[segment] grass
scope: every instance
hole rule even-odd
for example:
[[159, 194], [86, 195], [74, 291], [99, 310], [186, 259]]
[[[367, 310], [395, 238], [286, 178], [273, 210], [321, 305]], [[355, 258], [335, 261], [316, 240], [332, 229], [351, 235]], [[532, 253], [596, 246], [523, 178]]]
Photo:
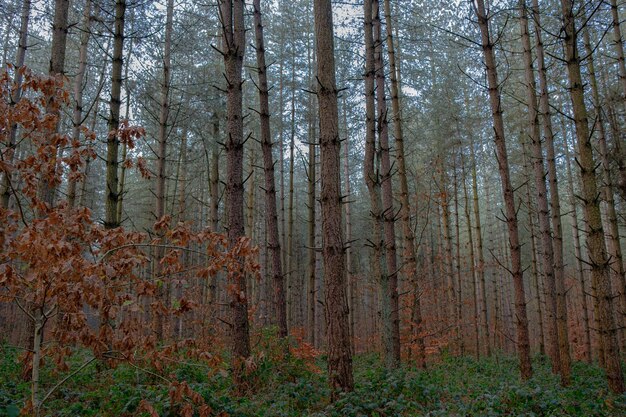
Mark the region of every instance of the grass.
[[[543, 357], [534, 360], [535, 376], [527, 382], [520, 382], [515, 358], [499, 356], [478, 361], [468, 357], [447, 357], [424, 372], [407, 366], [393, 371], [384, 370], [375, 354], [355, 357], [355, 391], [341, 396], [333, 405], [328, 402], [329, 393], [324, 373], [315, 371], [306, 360], [294, 358], [287, 360], [271, 354], [259, 354], [248, 376], [249, 386], [245, 393], [236, 393], [224, 363], [218, 371], [196, 363], [174, 364], [164, 371], [167, 377], [184, 381], [203, 397], [212, 410], [211, 415], [240, 417], [249, 416], [335, 416], [339, 417], [430, 416], [626, 416], [626, 395], [613, 395], [609, 393], [601, 370], [597, 366], [580, 363], [574, 363], [572, 386], [564, 388], [559, 385], [558, 378], [551, 374], [549, 364]], [[136, 416], [142, 400], [148, 400], [162, 417], [180, 415], [180, 404], [170, 404], [169, 387], [165, 382], [151, 374], [124, 364], [111, 370], [92, 364], [58, 389], [45, 404], [45, 416]], [[0, 416], [17, 416], [29, 391], [29, 384], [20, 380], [21, 369], [15, 350], [0, 346]], [[45, 366], [43, 375], [44, 387], [50, 387], [64, 376]], [[71, 361], [74, 368], [85, 360], [85, 353], [77, 352]], [[324, 369], [324, 358], [318, 358], [316, 365]]]

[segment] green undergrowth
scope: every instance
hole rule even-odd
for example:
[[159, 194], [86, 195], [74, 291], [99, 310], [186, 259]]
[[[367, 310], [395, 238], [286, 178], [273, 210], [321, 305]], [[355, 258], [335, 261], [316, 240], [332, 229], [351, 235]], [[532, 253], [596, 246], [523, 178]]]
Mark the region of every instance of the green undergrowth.
[[[574, 363], [572, 386], [561, 388], [557, 377], [551, 374], [549, 364], [544, 358], [537, 358], [533, 364], [536, 376], [526, 382], [520, 382], [515, 358], [499, 356], [478, 361], [468, 357], [457, 358], [449, 357], [423, 371], [406, 366], [394, 371], [383, 370], [376, 355], [362, 355], [355, 358], [355, 392], [342, 395], [334, 404], [329, 404], [329, 393], [325, 373], [318, 370], [326, 368], [322, 356], [316, 359], [317, 369], [304, 359], [292, 356], [288, 358], [262, 350], [277, 348], [260, 343], [260, 350], [256, 353], [254, 365], [248, 372], [248, 383], [244, 392], [234, 390], [225, 361], [214, 370], [203, 364], [183, 362], [173, 364], [162, 372], [167, 378], [183, 381], [200, 394], [212, 410], [210, 415], [223, 417], [266, 416], [355, 416], [604, 416], [615, 417], [626, 416], [626, 395], [615, 396], [609, 393], [601, 369], [582, 363]], [[46, 403], [44, 416], [128, 416], [147, 415], [138, 412], [141, 400], [147, 400], [162, 417], [180, 415], [181, 404], [170, 404], [169, 385], [158, 376], [128, 365], [121, 365], [113, 369], [93, 364], [88, 366], [58, 389]], [[0, 416], [17, 416], [29, 391], [29, 385], [21, 380], [21, 369], [15, 349], [0, 346]], [[45, 387], [50, 387], [65, 375], [45, 366], [42, 378]], [[75, 352], [70, 367], [78, 367], [87, 357], [84, 352]]]

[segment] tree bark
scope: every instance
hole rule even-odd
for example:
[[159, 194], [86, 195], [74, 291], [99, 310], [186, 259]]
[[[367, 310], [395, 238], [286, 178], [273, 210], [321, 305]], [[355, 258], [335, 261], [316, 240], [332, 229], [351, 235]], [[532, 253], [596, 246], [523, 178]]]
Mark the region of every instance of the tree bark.
[[557, 316], [557, 296], [555, 272], [555, 261], [553, 243], [550, 224], [550, 216], [547, 187], [545, 179], [545, 170], [537, 105], [536, 86], [527, 15], [525, 0], [519, 0], [521, 38], [525, 71], [526, 93], [526, 98], [528, 113], [528, 135], [531, 147], [531, 160], [533, 168], [537, 206], [537, 212], [541, 242], [541, 248], [547, 318], [547, 332], [549, 336], [548, 351], [552, 364], [552, 372], [560, 374], [562, 385], [568, 385], [570, 380], [569, 371], [569, 353], [567, 345], [565, 355], [562, 361], [560, 346], [560, 329]]
[[126, 0], [116, 0], [111, 78], [112, 79], [110, 105], [110, 113], [108, 122], [107, 145], [106, 168], [106, 188], [105, 215], [104, 226], [108, 229], [113, 229], [119, 227], [121, 221], [117, 216], [117, 207], [119, 198], [118, 185], [118, 156], [119, 140], [118, 135], [121, 100], [122, 72], [123, 64], [124, 26], [126, 8]]
[[340, 143], [338, 131], [338, 110], [334, 52], [332, 4], [330, 0], [314, 0], [314, 8], [316, 43], [319, 119], [320, 129], [321, 191], [320, 195], [323, 239], [322, 250], [324, 266], [325, 288], [325, 304], [328, 347], [328, 371], [331, 390], [331, 400], [337, 400], [339, 391], [351, 391], [353, 387], [352, 363], [346, 294], [344, 247], [342, 220], [340, 168]]
[[475, 9], [481, 33], [481, 39], [486, 68], [490, 101], [494, 127], [496, 152], [505, 206], [505, 214], [508, 231], [511, 261], [510, 270], [513, 280], [515, 296], [515, 305], [517, 336], [517, 346], [520, 363], [520, 370], [522, 379], [529, 379], [532, 375], [532, 365], [531, 367], [525, 292], [523, 280], [523, 271], [521, 265], [521, 246], [519, 240], [518, 222], [513, 189], [510, 178], [510, 173], [506, 148], [504, 122], [502, 115], [501, 101], [494, 49], [489, 30], [489, 17], [486, 13], [483, 0], [476, 0]]
[[592, 279], [592, 287], [596, 301], [596, 324], [600, 332], [601, 344], [604, 351], [605, 367], [609, 387], [613, 392], [620, 393], [624, 392], [624, 382], [621, 365], [619, 358], [619, 350], [613, 312], [613, 300], [611, 292], [609, 269], [599, 204], [599, 195], [596, 180], [595, 165], [588, 124], [588, 116], [584, 96], [583, 85], [580, 68], [580, 59], [577, 48], [577, 34], [572, 0], [561, 0], [564, 35], [565, 57], [567, 68], [570, 95], [575, 124], [578, 147], [578, 161], [581, 171], [582, 198], [585, 218], [588, 230], [587, 243]]
[[[21, 12], [21, 20], [19, 34], [18, 48], [15, 62], [14, 83], [15, 87], [11, 96], [11, 105], [14, 106], [20, 101], [22, 93], [22, 82], [23, 76], [19, 69], [24, 66], [25, 58], [28, 45], [28, 26], [30, 17], [31, 5], [31, 0], [23, 0]], [[11, 182], [12, 177], [11, 172], [5, 171], [0, 184], [0, 206], [6, 210], [9, 206], [10, 197], [12, 196]], [[17, 130], [17, 125], [15, 122], [11, 127], [7, 149], [2, 156], [2, 160], [9, 164], [13, 163], [16, 148]]]
[[622, 251], [619, 232], [619, 227], [613, 191], [613, 184], [603, 114], [603, 110], [596, 76], [592, 45], [588, 27], [584, 27], [583, 35], [585, 49], [588, 56], [587, 64], [595, 115], [594, 130], [597, 134], [602, 168], [602, 198], [604, 202], [605, 226], [608, 232], [606, 238], [608, 249], [610, 273], [612, 280], [619, 288], [619, 296], [620, 308], [617, 315], [620, 326], [620, 339], [622, 351], [626, 346], [626, 332], [624, 327], [626, 316], [626, 279], [622, 255]]
[[[242, 72], [245, 44], [244, 0], [220, 0], [220, 9], [222, 22], [225, 72], [227, 87], [227, 137], [225, 142], [226, 160], [226, 194], [225, 209], [227, 213], [227, 230], [229, 247], [234, 249], [245, 235], [244, 224], [244, 204], [243, 159], [244, 148], [242, 106]], [[236, 269], [229, 274], [235, 289], [230, 294], [231, 319], [232, 357], [236, 383], [241, 376], [243, 362], [250, 354], [247, 290], [243, 259], [240, 259]]]
[[265, 212], [270, 275], [273, 285], [273, 307], [274, 321], [278, 326], [280, 337], [284, 338], [288, 335], [284, 281], [281, 259], [281, 251], [278, 226], [274, 163], [272, 150], [273, 146], [270, 127], [269, 92], [267, 77], [267, 66], [265, 60], [265, 50], [263, 32], [262, 15], [260, 5], [260, 0], [253, 0], [254, 11], [255, 43], [259, 86], [259, 107], [261, 142], [264, 167]]
[[394, 207], [392, 172], [390, 153], [389, 134], [387, 114], [387, 107], [385, 93], [385, 73], [383, 53], [382, 25], [380, 15], [379, 0], [373, 0], [373, 32], [374, 44], [377, 114], [377, 131], [379, 139], [381, 160], [380, 164], [382, 208], [384, 231], [385, 253], [388, 271], [388, 291], [390, 295], [391, 307], [389, 319], [391, 323], [391, 356], [387, 364], [391, 368], [399, 367], [401, 351], [400, 344], [398, 286], [398, 272], [396, 250], [395, 218], [396, 214]]
[[[74, 90], [73, 92], [75, 104], [72, 119], [73, 130], [72, 131], [72, 138], [76, 143], [80, 142], [81, 128], [83, 113], [83, 84], [87, 66], [87, 57], [91, 26], [91, 0], [86, 0], [83, 11], [83, 16], [82, 31], [80, 39], [79, 58], [79, 65], [77, 73], [74, 80]], [[68, 185], [68, 195], [67, 199], [69, 208], [75, 207], [77, 182], [74, 178], [70, 178]]]
[[400, 67], [396, 62], [395, 46], [393, 36], [393, 29], [390, 0], [384, 0], [384, 12], [387, 31], [387, 47], [389, 63], [391, 90], [392, 114], [396, 152], [396, 160], [398, 164], [398, 178], [400, 189], [399, 199], [400, 205], [399, 215], [402, 229], [403, 241], [404, 275], [408, 279], [415, 298], [414, 300], [412, 316], [417, 350], [417, 365], [420, 369], [425, 367], [425, 349], [424, 340], [421, 334], [422, 320], [420, 296], [420, 282], [417, 276], [417, 266], [415, 242], [415, 238], [411, 224], [411, 207], [409, 199], [409, 195], [404, 147], [404, 136], [403, 132], [401, 106], [399, 94], [400, 86]]

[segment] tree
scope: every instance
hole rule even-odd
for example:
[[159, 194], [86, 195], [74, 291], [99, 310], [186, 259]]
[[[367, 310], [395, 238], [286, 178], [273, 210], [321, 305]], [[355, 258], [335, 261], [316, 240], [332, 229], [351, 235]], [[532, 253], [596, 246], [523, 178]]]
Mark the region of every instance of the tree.
[[116, 0], [115, 7], [115, 14], [111, 78], [111, 86], [110, 113], [108, 122], [106, 164], [105, 217], [104, 222], [106, 229], [113, 229], [119, 227], [120, 221], [117, 215], [117, 209], [119, 197], [118, 186], [118, 170], [119, 162], [118, 157], [119, 141], [117, 132], [120, 125], [120, 116], [123, 58], [124, 36], [124, 27], [126, 8], [126, 0]]
[[322, 251], [323, 257], [325, 285], [325, 310], [328, 346], [328, 371], [331, 390], [331, 399], [337, 399], [339, 391], [349, 391], [353, 389], [352, 361], [346, 292], [344, 244], [342, 221], [342, 206], [340, 171], [340, 142], [338, 128], [339, 124], [334, 52], [332, 4], [330, 0], [314, 0], [314, 8], [317, 66], [316, 72], [318, 84], [317, 92], [319, 111], [321, 177], [321, 191], [320, 195], [323, 243]]
[[504, 123], [502, 115], [500, 88], [495, 58], [494, 45], [490, 34], [489, 23], [491, 18], [487, 14], [483, 0], [476, 0], [474, 7], [481, 34], [481, 44], [485, 61], [491, 109], [494, 127], [496, 153], [501, 181], [502, 191], [504, 196], [506, 221], [508, 232], [511, 261], [510, 270], [515, 291], [515, 306], [517, 337], [517, 346], [520, 363], [521, 379], [529, 379], [532, 375], [525, 293], [523, 279], [523, 271], [521, 265], [521, 246], [519, 240], [519, 234], [516, 208], [513, 189], [510, 178], [510, 172], [506, 147]]
[[[226, 160], [226, 200], [228, 245], [232, 248], [240, 246], [245, 235], [244, 224], [243, 154], [244, 148], [242, 106], [242, 71], [245, 48], [244, 0], [220, 0], [220, 16], [223, 34], [223, 52], [227, 90], [227, 137], [225, 142]], [[233, 366], [236, 379], [240, 377], [244, 360], [250, 355], [248, 312], [248, 305], [245, 273], [241, 259], [240, 268], [229, 276], [232, 281], [231, 300], [231, 342]]]
[[595, 317], [601, 340], [601, 344], [604, 354], [604, 362], [609, 388], [616, 393], [624, 392], [624, 382], [619, 355], [619, 351], [613, 311], [613, 299], [611, 295], [610, 277], [603, 230], [595, 171], [596, 165], [593, 154], [580, 66], [580, 57], [578, 53], [576, 20], [573, 0], [561, 0], [562, 18], [564, 33], [564, 44], [570, 95], [577, 139], [578, 155], [578, 163], [581, 173], [581, 198], [583, 202], [583, 210], [588, 232], [587, 237], [587, 246], [592, 279], [592, 287], [595, 299]]
[[278, 325], [280, 337], [285, 338], [288, 334], [286, 304], [284, 288], [284, 279], [281, 260], [281, 249], [278, 228], [274, 162], [272, 150], [272, 140], [270, 132], [269, 95], [267, 76], [267, 66], [265, 62], [265, 47], [263, 35], [263, 27], [260, 0], [254, 0], [255, 43], [258, 77], [260, 128], [265, 180], [264, 186], [265, 194], [266, 223], [270, 270], [269, 274], [273, 284], [274, 322]]

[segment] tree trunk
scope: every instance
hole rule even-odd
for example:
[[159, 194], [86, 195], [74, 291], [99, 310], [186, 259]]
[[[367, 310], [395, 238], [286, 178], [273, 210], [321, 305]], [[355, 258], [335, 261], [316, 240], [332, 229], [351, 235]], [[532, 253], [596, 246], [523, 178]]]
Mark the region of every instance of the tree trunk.
[[365, 91], [366, 125], [364, 171], [365, 182], [370, 196], [372, 227], [371, 241], [372, 255], [370, 259], [370, 266], [374, 279], [378, 282], [380, 290], [379, 307], [379, 312], [382, 328], [381, 338], [386, 366], [393, 367], [394, 362], [393, 353], [393, 341], [391, 317], [391, 297], [389, 291], [388, 273], [383, 238], [383, 220], [380, 177], [378, 169], [379, 155], [376, 144], [375, 95], [375, 57], [373, 31], [373, 0], [365, 0], [364, 5], [364, 26], [366, 59], [365, 66]]
[[586, 280], [583, 266], [581, 246], [580, 231], [577, 210], [578, 201], [574, 191], [574, 186], [571, 165], [571, 160], [567, 138], [567, 133], [565, 129], [563, 130], [568, 186], [568, 190], [570, 198], [570, 203], [572, 215], [572, 230], [574, 242], [574, 247], [576, 262], [576, 268], [579, 282], [581, 289], [581, 300], [583, 320], [583, 325], [585, 353], [585, 358], [588, 363], [592, 363], [592, 357], [591, 336], [589, 320], [589, 311], [587, 301], [587, 297], [588, 291], [586, 285]]
[[[22, 93], [22, 81], [23, 77], [22, 72], [18, 70], [24, 66], [28, 39], [28, 25], [30, 17], [31, 4], [31, 0], [23, 0], [21, 12], [21, 20], [19, 34], [18, 49], [15, 62], [14, 81], [14, 89], [11, 98], [11, 105], [14, 106], [20, 101]], [[5, 170], [0, 187], [0, 206], [6, 210], [9, 206], [9, 201], [12, 194], [12, 186], [11, 181], [12, 177], [11, 172]], [[17, 131], [17, 124], [14, 123], [9, 134], [9, 140], [7, 147], [2, 156], [2, 160], [8, 164], [12, 164], [14, 157], [16, 145]]]
[[[550, 224], [550, 217], [547, 186], [545, 179], [545, 170], [538, 114], [536, 92], [536, 86], [533, 63], [525, 0], [520, 0], [519, 4], [520, 16], [521, 40], [523, 49], [526, 89], [526, 98], [528, 113], [528, 135], [531, 147], [531, 159], [534, 177], [539, 228], [541, 239], [541, 250], [544, 279], [545, 297], [547, 317], [547, 333], [549, 337], [548, 350], [552, 365], [552, 371], [561, 375], [561, 382], [564, 386], [569, 384], [569, 362], [565, 358], [561, 359], [560, 342], [560, 328], [557, 324], [557, 306], [554, 250]], [[570, 357], [566, 345], [566, 357]]]
[[320, 197], [321, 207], [323, 243], [322, 248], [325, 283], [325, 304], [328, 345], [328, 372], [331, 389], [331, 400], [337, 400], [339, 391], [351, 391], [353, 386], [352, 363], [346, 294], [344, 252], [344, 235], [342, 225], [340, 166], [340, 143], [338, 131], [338, 110], [334, 52], [332, 4], [330, 0], [314, 0], [314, 8], [316, 43], [319, 119], [320, 127], [321, 193]]
[[373, 11], [373, 30], [375, 66], [377, 113], [377, 131], [379, 138], [381, 160], [380, 168], [382, 199], [382, 212], [384, 224], [384, 231], [385, 253], [388, 270], [388, 292], [390, 293], [391, 307], [389, 320], [391, 321], [391, 356], [387, 365], [393, 368], [399, 366], [401, 350], [400, 346], [398, 286], [398, 272], [396, 252], [395, 221], [396, 214], [393, 202], [393, 189], [387, 114], [387, 107], [385, 93], [385, 72], [382, 47], [383, 43], [380, 13], [378, 0], [374, 0], [372, 5]]
[[273, 322], [277, 324], [280, 337], [284, 338], [288, 335], [284, 281], [281, 259], [281, 251], [278, 226], [274, 164], [272, 148], [273, 146], [270, 129], [269, 92], [267, 77], [267, 66], [265, 60], [265, 50], [263, 32], [262, 16], [260, 6], [260, 0], [254, 0], [255, 45], [259, 84], [259, 106], [261, 141], [264, 167], [265, 212], [270, 275], [273, 285], [273, 313], [274, 317]]
[[[245, 44], [244, 0], [220, 0], [220, 6], [223, 34], [225, 74], [227, 85], [227, 135], [225, 143], [226, 157], [226, 194], [225, 209], [227, 213], [227, 231], [229, 248], [235, 248], [239, 243], [241, 238], [245, 236], [244, 221], [243, 155], [244, 149], [242, 106], [242, 72]], [[243, 259], [240, 259], [235, 271], [228, 271], [235, 289], [231, 293], [231, 314], [232, 360], [236, 382], [240, 382], [243, 362], [250, 354], [247, 290]]]
[[[72, 120], [73, 127], [72, 134], [72, 139], [77, 142], [80, 142], [81, 128], [83, 113], [83, 83], [87, 66], [87, 57], [91, 26], [91, 0], [86, 0], [83, 11], [83, 16], [82, 31], [80, 39], [79, 58], [79, 64], [78, 71], [74, 80], [74, 89], [73, 93], [75, 102]], [[68, 205], [71, 209], [75, 206], [76, 198], [76, 188], [77, 184], [76, 179], [70, 177], [68, 185]]]
[[511, 261], [511, 271], [515, 292], [515, 305], [517, 336], [517, 346], [520, 363], [520, 370], [522, 379], [529, 379], [532, 375], [532, 368], [530, 358], [528, 327], [525, 292], [523, 280], [523, 271], [521, 265], [521, 246], [519, 240], [518, 222], [513, 189], [510, 178], [510, 173], [506, 148], [504, 123], [502, 115], [501, 101], [494, 49], [489, 30], [489, 18], [486, 13], [483, 0], [476, 0], [476, 13], [481, 32], [482, 46], [486, 67], [491, 108], [494, 126], [496, 152], [505, 206], [505, 214], [508, 231]]
[[535, 31], [535, 44], [537, 56], [540, 93], [540, 98], [539, 102], [546, 148], [550, 197], [551, 218], [553, 230], [553, 248], [557, 319], [562, 382], [568, 384], [570, 379], [571, 367], [571, 358], [569, 348], [569, 341], [567, 317], [567, 310], [564, 269], [562, 227], [560, 201], [557, 176], [556, 157], [550, 107], [548, 86], [543, 44], [541, 36], [541, 25], [538, 0], [533, 0], [532, 13]]
[[112, 82], [110, 104], [110, 114], [108, 122], [106, 169], [106, 186], [105, 217], [104, 226], [108, 229], [113, 229], [119, 227], [121, 221], [117, 216], [117, 208], [119, 196], [118, 187], [118, 154], [119, 142], [118, 133], [120, 112], [123, 59], [124, 25], [126, 6], [126, 0], [116, 0], [115, 12], [114, 35], [111, 76]]
[[589, 131], [587, 110], [584, 100], [584, 94], [580, 66], [580, 59], [577, 49], [576, 31], [572, 0], [561, 0], [563, 17], [565, 58], [567, 65], [570, 95], [576, 130], [578, 146], [578, 163], [581, 169], [582, 198], [585, 218], [588, 230], [587, 245], [592, 277], [592, 286], [596, 300], [596, 322], [600, 332], [602, 346], [604, 350], [605, 366], [609, 387], [613, 392], [620, 393], [624, 392], [624, 382], [621, 365], [619, 358], [619, 349], [613, 313], [613, 300], [611, 292], [609, 269], [599, 204], [599, 195], [596, 182], [595, 165]]
[[[65, 60], [67, 40], [69, 0], [55, 0], [54, 5], [54, 15], [52, 29], [52, 35], [51, 50], [48, 73], [50, 77], [61, 78], [65, 82]], [[42, 202], [50, 208], [53, 206], [60, 177], [58, 157], [59, 158], [60, 145], [56, 143], [52, 152], [51, 161], [47, 166], [40, 174], [40, 179], [38, 195]], [[46, 109], [47, 113], [53, 114], [56, 118], [50, 133], [57, 134], [61, 123], [61, 110], [51, 107], [49, 102]], [[44, 214], [39, 209], [39, 215]], [[53, 141], [53, 135], [49, 139]]]
[[399, 213], [402, 228], [403, 240], [404, 276], [409, 280], [411, 289], [414, 293], [413, 316], [412, 326], [414, 326], [415, 340], [417, 351], [417, 365], [420, 369], [425, 367], [425, 349], [423, 337], [421, 336], [422, 318], [420, 300], [420, 283], [417, 277], [417, 266], [415, 242], [415, 238], [411, 224], [411, 206], [409, 200], [409, 196], [402, 124], [401, 104], [399, 96], [400, 84], [400, 65], [396, 65], [396, 57], [393, 36], [390, 0], [384, 0], [384, 11], [387, 30], [387, 47], [389, 63], [391, 88], [392, 116], [396, 149], [396, 160], [398, 164], [398, 179], [400, 186], [399, 200], [401, 205]]
[[613, 191], [613, 184], [603, 115], [603, 111], [595, 70], [592, 46], [588, 27], [585, 27], [583, 33], [585, 48], [588, 55], [588, 76], [590, 81], [595, 112], [595, 123], [594, 130], [597, 134], [602, 166], [602, 198], [604, 202], [605, 224], [607, 231], [606, 238], [610, 263], [610, 274], [613, 279], [612, 282], [618, 285], [619, 293], [620, 311], [617, 315], [620, 326], [620, 337], [622, 352], [626, 346], [626, 334], [624, 326], [626, 315], [626, 278], [624, 268], [617, 215]]

